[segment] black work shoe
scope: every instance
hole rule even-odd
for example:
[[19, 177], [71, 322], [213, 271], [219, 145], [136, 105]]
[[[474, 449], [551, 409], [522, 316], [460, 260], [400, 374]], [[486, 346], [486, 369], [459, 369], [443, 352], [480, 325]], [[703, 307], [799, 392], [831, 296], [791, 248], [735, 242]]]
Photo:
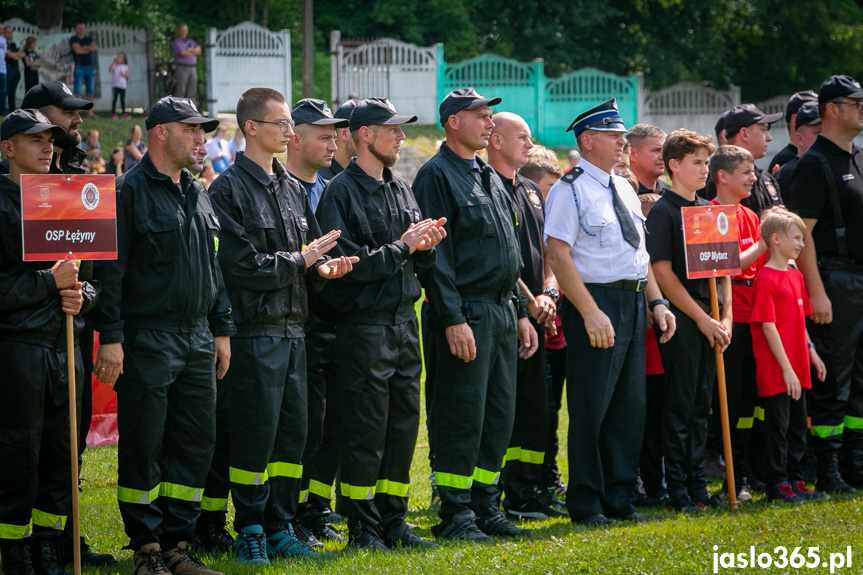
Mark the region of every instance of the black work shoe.
[[32, 568], [36, 575], [70, 575], [63, 567], [62, 546], [62, 532], [40, 532], [31, 536], [28, 542], [29, 543]]
[[683, 496], [668, 499], [666, 507], [669, 511], [681, 512], [691, 514], [696, 514], [701, 512], [703, 508], [692, 501], [688, 495], [681, 495]]
[[857, 490], [845, 482], [840, 472], [838, 456], [838, 452], [834, 450], [817, 453], [818, 473], [818, 478], [816, 484], [816, 489], [821, 492], [828, 493], [853, 494]]
[[476, 524], [479, 529], [487, 535], [492, 536], [512, 538], [520, 537], [529, 538], [533, 535], [532, 531], [528, 529], [519, 528], [513, 525], [503, 514], [498, 512], [488, 516], [478, 517], [476, 520]]
[[439, 548], [438, 544], [421, 538], [411, 532], [407, 525], [402, 525], [399, 534], [391, 532], [386, 538], [385, 542], [388, 549], [407, 548]]
[[316, 538], [314, 534], [304, 525], [302, 521], [294, 521], [292, 524], [294, 530], [294, 534], [298, 541], [310, 549], [322, 548], [324, 544]]
[[645, 495], [634, 499], [633, 503], [636, 507], [643, 508], [664, 508], [667, 503], [667, 494], [660, 497], [654, 497]]
[[568, 514], [557, 509], [537, 499], [521, 502], [511, 506], [506, 506], [506, 499], [504, 502], [504, 507], [508, 518], [517, 520], [532, 519], [543, 520], [551, 518], [555, 518], [568, 517]]
[[316, 539], [320, 542], [324, 540], [339, 542], [343, 542], [343, 539], [333, 526], [328, 522], [326, 517], [321, 516], [312, 519], [309, 528]]
[[620, 515], [608, 516], [615, 520], [626, 521], [636, 523], [645, 523], [649, 521], [646, 517], [637, 512], [635, 512], [625, 515]]
[[451, 519], [434, 526], [431, 529], [432, 533], [437, 539], [444, 540], [449, 540], [470, 541], [480, 543], [490, 543], [494, 540], [476, 526], [475, 517], [471, 512], [467, 514], [457, 514]]
[[[114, 565], [118, 562], [113, 555], [94, 552], [90, 547], [83, 536], [80, 537], [81, 555], [81, 561], [83, 565], [98, 567], [102, 567]], [[72, 561], [74, 557], [69, 557], [67, 561]]]
[[369, 529], [363, 528], [361, 526], [352, 530], [349, 535], [349, 540], [346, 549], [362, 550], [366, 550], [374, 552], [386, 553], [390, 553], [390, 549], [385, 545], [383, 540], [376, 533]]
[[767, 492], [767, 500], [770, 502], [776, 502], [788, 504], [800, 504], [805, 502], [806, 500], [796, 494], [789, 483], [770, 485]]
[[727, 507], [719, 498], [707, 492], [703, 493], [705, 494], [690, 499], [693, 503], [704, 509], [714, 508], [715, 509], [723, 509]]
[[133, 557], [134, 563], [134, 575], [171, 575], [171, 571], [166, 566], [161, 553], [160, 546], [158, 543], [150, 543], [142, 546], [139, 550], [135, 552]]
[[2, 570], [5, 575], [35, 575], [31, 561], [30, 550], [28, 543], [26, 539], [21, 539], [17, 540], [3, 540], [0, 544], [0, 556], [2, 556]]
[[165, 564], [173, 575], [223, 575], [222, 573], [211, 570], [201, 561], [188, 550], [188, 542], [179, 542], [177, 547], [166, 551], [162, 551], [162, 558]]
[[195, 549], [213, 553], [226, 553], [232, 551], [235, 544], [235, 540], [227, 531], [224, 525], [214, 521], [205, 521], [203, 525], [199, 524], [196, 530], [194, 544]]
[[598, 513], [579, 519], [573, 519], [572, 522], [586, 527], [609, 527], [615, 524], [602, 513]]
[[829, 499], [829, 495], [818, 491], [811, 490], [807, 488], [804, 481], [798, 480], [790, 483], [792, 489], [797, 496], [802, 498], [805, 500], [825, 500]]

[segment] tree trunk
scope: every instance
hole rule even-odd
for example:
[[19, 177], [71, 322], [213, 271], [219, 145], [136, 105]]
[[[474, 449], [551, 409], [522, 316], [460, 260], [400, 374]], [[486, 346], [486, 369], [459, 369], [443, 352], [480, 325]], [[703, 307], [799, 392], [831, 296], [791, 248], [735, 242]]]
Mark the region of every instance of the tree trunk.
[[250, 10], [249, 21], [255, 24], [256, 20], [256, 4], [255, 0], [251, 0], [250, 5]]
[[62, 26], [62, 20], [65, 3], [65, 0], [37, 0], [37, 25], [40, 30], [59, 30]]
[[314, 97], [314, 39], [313, 10], [314, 0], [305, 0], [303, 27], [302, 77], [303, 83], [303, 89], [302, 93], [304, 98], [310, 98]]

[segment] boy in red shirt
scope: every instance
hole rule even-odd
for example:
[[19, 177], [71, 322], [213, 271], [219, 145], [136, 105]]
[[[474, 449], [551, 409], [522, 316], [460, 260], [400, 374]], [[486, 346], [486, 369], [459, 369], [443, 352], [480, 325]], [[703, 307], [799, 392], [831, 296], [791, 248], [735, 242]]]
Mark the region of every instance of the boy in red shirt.
[[750, 317], [752, 306], [752, 286], [756, 273], [767, 261], [767, 246], [761, 239], [758, 216], [739, 202], [751, 195], [752, 186], [757, 180], [753, 155], [746, 149], [732, 145], [719, 146], [710, 161], [711, 180], [715, 183], [717, 194], [714, 204], [736, 205], [736, 212], [742, 273], [731, 280], [734, 306], [733, 325], [731, 342], [724, 354], [735, 481], [737, 500], [742, 501], [751, 501], [749, 463], [758, 460], [752, 456], [752, 434], [757, 397], [756, 380], [756, 364], [750, 332]]
[[770, 260], [757, 272], [753, 288], [754, 296], [750, 319], [754, 351], [759, 360], [757, 366], [757, 386], [765, 411], [766, 450], [765, 457], [765, 479], [768, 485], [767, 500], [788, 503], [827, 498], [825, 494], [807, 489], [801, 475], [800, 463], [805, 451], [807, 424], [806, 401], [802, 389], [811, 389], [810, 364], [815, 368], [819, 381], [825, 381], [826, 369], [809, 337], [804, 318], [812, 313], [802, 274], [787, 264], [798, 257], [803, 246], [807, 228], [800, 217], [785, 210], [778, 209], [765, 212], [761, 222], [761, 231], [770, 251]]

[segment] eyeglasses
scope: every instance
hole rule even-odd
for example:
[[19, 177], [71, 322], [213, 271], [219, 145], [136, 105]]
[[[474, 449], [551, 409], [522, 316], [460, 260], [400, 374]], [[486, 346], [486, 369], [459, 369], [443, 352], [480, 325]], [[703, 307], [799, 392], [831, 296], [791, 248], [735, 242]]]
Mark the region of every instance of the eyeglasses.
[[267, 121], [261, 120], [251, 120], [255, 122], [278, 125], [282, 133], [285, 134], [289, 133], [295, 125], [295, 121], [293, 119], [289, 120], [285, 119], [278, 122]]
[[858, 111], [863, 111], [863, 100], [847, 101], [832, 100], [834, 101], [830, 102], [839, 105], [843, 104], [848, 105], [855, 105]]

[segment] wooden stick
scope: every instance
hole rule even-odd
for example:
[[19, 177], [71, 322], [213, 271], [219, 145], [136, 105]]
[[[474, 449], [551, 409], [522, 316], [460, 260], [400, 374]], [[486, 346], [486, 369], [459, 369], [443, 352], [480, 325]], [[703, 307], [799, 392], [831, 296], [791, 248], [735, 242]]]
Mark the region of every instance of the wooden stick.
[[66, 314], [68, 382], [69, 394], [70, 446], [72, 494], [72, 517], [73, 527], [72, 540], [74, 575], [81, 575], [81, 557], [78, 489], [79, 489], [78, 454], [77, 445], [78, 441], [76, 391], [74, 345], [74, 315]]
[[[738, 510], [731, 443], [724, 361], [721, 343], [716, 342], [714, 347], [715, 351], [717, 380], [720, 404], [720, 414], [726, 470], [726, 481], [728, 493], [728, 505], [730, 510]], [[717, 290], [716, 278], [710, 277], [709, 281], [711, 305], [711, 315], [715, 321], [720, 321]]]

